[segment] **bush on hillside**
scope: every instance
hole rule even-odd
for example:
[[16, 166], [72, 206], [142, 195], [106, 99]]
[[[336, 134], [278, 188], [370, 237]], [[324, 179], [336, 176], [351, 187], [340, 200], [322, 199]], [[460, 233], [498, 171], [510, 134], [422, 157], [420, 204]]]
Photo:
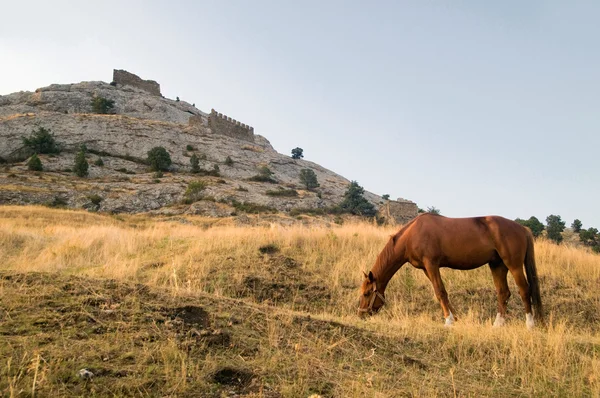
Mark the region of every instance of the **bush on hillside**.
[[115, 101], [102, 97], [97, 96], [92, 99], [91, 103], [93, 112], [97, 114], [109, 114], [113, 112], [114, 108]]
[[53, 135], [50, 130], [43, 127], [40, 127], [33, 131], [31, 136], [27, 138], [23, 137], [22, 141], [25, 146], [31, 149], [34, 153], [41, 154], [48, 154], [59, 153], [60, 149]]
[[149, 164], [152, 171], [167, 171], [172, 163], [171, 158], [167, 150], [163, 146], [153, 148], [147, 152], [147, 163]]
[[33, 154], [27, 163], [28, 169], [32, 171], [43, 171], [43, 166], [41, 161], [37, 155], [38, 154]]

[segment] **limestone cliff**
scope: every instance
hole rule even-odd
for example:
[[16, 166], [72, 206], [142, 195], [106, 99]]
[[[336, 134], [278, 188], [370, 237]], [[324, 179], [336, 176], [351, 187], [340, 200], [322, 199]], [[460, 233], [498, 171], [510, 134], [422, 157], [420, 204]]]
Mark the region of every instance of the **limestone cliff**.
[[[282, 211], [289, 211], [295, 208], [325, 208], [339, 203], [349, 183], [347, 179], [310, 161], [293, 159], [274, 150], [266, 138], [254, 133], [254, 128], [215, 111], [204, 113], [185, 101], [171, 100], [161, 96], [158, 83], [140, 78], [128, 72], [115, 70], [114, 81], [110, 84], [102, 82], [85, 82], [74, 84], [55, 84], [29, 92], [22, 92], [0, 96], [0, 160], [6, 162], [0, 176], [0, 203], [44, 203], [58, 200], [74, 207], [86, 207], [115, 212], [138, 212], [153, 211], [176, 212], [200, 212], [221, 217], [234, 211], [230, 204], [236, 202], [250, 202]], [[38, 174], [28, 173], [25, 161], [30, 154], [23, 144], [23, 137], [27, 137], [40, 126], [51, 130], [63, 149], [59, 155], [40, 155], [45, 171]], [[367, 199], [379, 206], [385, 203], [383, 214], [403, 223], [416, 215], [417, 206], [409, 201], [384, 201], [377, 195], [367, 192]], [[140, 160], [145, 159], [148, 151], [154, 146], [162, 146], [169, 152], [173, 162], [170, 172], [158, 180]], [[207, 186], [203, 193], [204, 203], [196, 203], [190, 206], [172, 206], [181, 202], [188, 182], [204, 179]], [[75, 151], [83, 144], [88, 147], [89, 178], [76, 178], [71, 171]], [[302, 190], [299, 181], [300, 169], [309, 168], [316, 173], [320, 186], [315, 192]], [[202, 170], [219, 169], [219, 177], [201, 177], [190, 173], [190, 158], [194, 153], [199, 159]], [[114, 101], [110, 114], [93, 114], [92, 100], [99, 97]], [[268, 166], [278, 184], [250, 181], [261, 166]], [[275, 191], [283, 189], [297, 189], [298, 197], [267, 196], [267, 191]], [[101, 198], [100, 203], [91, 203], [91, 197]], [[99, 158], [104, 165], [95, 165]]]

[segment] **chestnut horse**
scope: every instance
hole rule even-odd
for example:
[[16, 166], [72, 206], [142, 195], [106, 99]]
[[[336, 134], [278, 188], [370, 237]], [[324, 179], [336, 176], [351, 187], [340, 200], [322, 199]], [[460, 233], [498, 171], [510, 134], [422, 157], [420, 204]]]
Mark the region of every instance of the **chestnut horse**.
[[[533, 304], [536, 318], [541, 320], [543, 316], [541, 299], [534, 255], [533, 235], [529, 229], [511, 220], [497, 216], [491, 216], [468, 218], [452, 218], [431, 214], [422, 214], [414, 219], [392, 236], [377, 258], [374, 265], [362, 284], [358, 311], [360, 316], [371, 315], [378, 312], [385, 302], [385, 291], [388, 283], [393, 276], [406, 262], [423, 271], [432, 284], [437, 298], [440, 302], [445, 318], [445, 326], [454, 324], [454, 311], [440, 275], [440, 266], [461, 270], [471, 270], [489, 263], [497, 294], [498, 304], [498, 312], [493, 326], [501, 326], [505, 323], [506, 305], [511, 294], [507, 282], [507, 275], [510, 271], [518, 287], [521, 298], [525, 307], [527, 328], [532, 328], [534, 324], [532, 309]], [[525, 268], [526, 278], [523, 270], [523, 263]]]

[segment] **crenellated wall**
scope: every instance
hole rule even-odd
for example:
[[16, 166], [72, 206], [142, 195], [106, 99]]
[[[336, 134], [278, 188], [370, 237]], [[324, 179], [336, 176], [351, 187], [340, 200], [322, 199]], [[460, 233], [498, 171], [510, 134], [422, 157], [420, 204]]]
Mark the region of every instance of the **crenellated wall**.
[[[208, 119], [208, 127], [215, 133], [224, 135], [243, 140], [251, 142], [254, 142], [254, 128], [229, 117], [212, 109]], [[190, 124], [197, 123], [197, 121], [190, 118]]]
[[127, 85], [139, 88], [149, 93], [154, 95], [161, 96], [160, 87], [159, 83], [155, 81], [151, 80], [143, 80], [138, 76], [134, 74], [124, 70], [118, 70], [114, 69], [113, 72], [113, 82], [123, 85]]
[[398, 201], [390, 200], [380, 206], [379, 211], [380, 215], [388, 219], [393, 219], [396, 223], [401, 224], [405, 224], [414, 218], [418, 215], [418, 207], [414, 202], [399, 198]]

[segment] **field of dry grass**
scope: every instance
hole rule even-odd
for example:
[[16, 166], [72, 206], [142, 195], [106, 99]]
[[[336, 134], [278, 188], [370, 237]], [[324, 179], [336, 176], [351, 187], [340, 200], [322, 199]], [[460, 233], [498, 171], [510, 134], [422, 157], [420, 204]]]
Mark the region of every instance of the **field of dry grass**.
[[[105, 395], [306, 397], [312, 395], [343, 397], [454, 396], [600, 396], [600, 257], [582, 249], [536, 241], [536, 254], [544, 304], [549, 317], [547, 325], [528, 332], [514, 282], [508, 278], [513, 296], [509, 303], [510, 318], [505, 329], [490, 328], [497, 309], [493, 285], [488, 267], [466, 272], [441, 270], [450, 298], [458, 313], [458, 322], [452, 329], [444, 329], [441, 311], [425, 276], [408, 265], [400, 270], [386, 290], [387, 305], [379, 315], [363, 322], [356, 317], [357, 287], [394, 228], [348, 222], [341, 226], [236, 226], [231, 220], [216, 221], [197, 217], [153, 218], [142, 216], [114, 216], [38, 207], [0, 207], [0, 393], [9, 396]], [[75, 374], [84, 367], [97, 373], [91, 381], [79, 380]]]

